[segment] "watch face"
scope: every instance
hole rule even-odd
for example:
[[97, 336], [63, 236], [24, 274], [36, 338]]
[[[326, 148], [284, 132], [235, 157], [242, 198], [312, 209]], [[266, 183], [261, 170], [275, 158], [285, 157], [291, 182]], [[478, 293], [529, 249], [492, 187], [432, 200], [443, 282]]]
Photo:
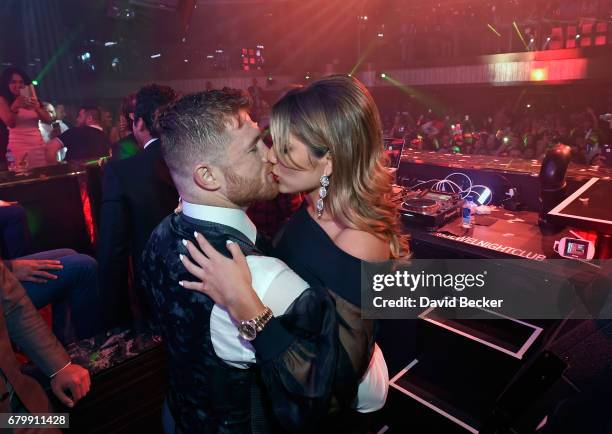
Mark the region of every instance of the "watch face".
[[248, 322], [245, 321], [240, 324], [239, 328], [239, 332], [242, 338], [248, 341], [252, 341], [256, 336], [257, 332], [255, 324]]

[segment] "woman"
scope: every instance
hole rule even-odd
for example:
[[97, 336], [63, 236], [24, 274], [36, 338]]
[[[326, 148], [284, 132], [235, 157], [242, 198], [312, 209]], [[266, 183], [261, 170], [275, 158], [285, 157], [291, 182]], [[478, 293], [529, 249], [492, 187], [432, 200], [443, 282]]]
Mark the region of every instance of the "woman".
[[16, 162], [30, 168], [43, 166], [47, 165], [45, 154], [45, 146], [38, 125], [39, 120], [49, 124], [51, 120], [49, 113], [44, 109], [39, 101], [33, 96], [22, 96], [22, 89], [31, 84], [31, 80], [23, 71], [12, 67], [4, 70], [0, 79], [0, 117], [9, 129], [8, 151], [12, 153]]
[[[271, 132], [274, 144], [268, 156], [281, 193], [304, 192], [306, 198], [302, 207], [289, 221], [278, 238], [272, 255], [281, 259], [312, 286], [325, 286], [335, 302], [342, 348], [334, 383], [335, 415], [320, 425], [328, 428], [336, 426], [338, 432], [363, 431], [367, 426], [347, 426], [351, 423], [360, 423], [353, 408], [365, 412], [378, 409], [362, 404], [368, 400], [362, 393], [362, 388], [368, 381], [370, 363], [383, 357], [375, 342], [375, 322], [361, 319], [361, 269], [363, 261], [377, 262], [407, 256], [407, 244], [399, 229], [398, 213], [391, 199], [392, 177], [385, 169], [379, 113], [370, 93], [357, 79], [344, 76], [333, 76], [317, 80], [308, 87], [291, 90], [273, 108], [271, 118]], [[207, 267], [203, 283], [183, 282], [183, 286], [206, 293], [211, 286], [218, 288], [228, 297], [216, 303], [244, 303], [243, 291], [253, 291], [248, 277], [242, 287], [228, 286], [224, 278], [228, 272], [250, 276], [242, 256], [238, 252], [233, 261], [227, 259], [226, 266], [213, 270]]]

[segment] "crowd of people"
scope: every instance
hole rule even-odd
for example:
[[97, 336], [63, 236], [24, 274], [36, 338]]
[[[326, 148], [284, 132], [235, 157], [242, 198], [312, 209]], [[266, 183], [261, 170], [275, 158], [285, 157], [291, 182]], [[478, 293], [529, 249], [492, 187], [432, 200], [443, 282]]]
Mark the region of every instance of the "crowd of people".
[[401, 112], [387, 118], [385, 131], [387, 138], [404, 139], [407, 146], [415, 149], [448, 153], [475, 154], [494, 156], [505, 156], [533, 160], [542, 160], [548, 149], [559, 143], [569, 145], [572, 149], [572, 163], [597, 166], [612, 165], [608, 155], [612, 129], [609, 122], [602, 119], [589, 106], [584, 110], [568, 113], [556, 112], [539, 115], [527, 113], [515, 114], [505, 107], [488, 117], [478, 117], [425, 113], [414, 117], [408, 112]]

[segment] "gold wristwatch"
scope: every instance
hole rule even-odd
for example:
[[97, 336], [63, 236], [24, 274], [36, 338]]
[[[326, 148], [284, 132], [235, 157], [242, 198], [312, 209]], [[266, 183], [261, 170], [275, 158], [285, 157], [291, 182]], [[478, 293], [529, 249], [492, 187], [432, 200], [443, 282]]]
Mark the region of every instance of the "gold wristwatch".
[[273, 313], [270, 308], [266, 306], [264, 311], [253, 319], [240, 321], [238, 328], [239, 333], [242, 338], [247, 341], [251, 341], [255, 339], [258, 333], [262, 331], [265, 326], [270, 320], [273, 316]]

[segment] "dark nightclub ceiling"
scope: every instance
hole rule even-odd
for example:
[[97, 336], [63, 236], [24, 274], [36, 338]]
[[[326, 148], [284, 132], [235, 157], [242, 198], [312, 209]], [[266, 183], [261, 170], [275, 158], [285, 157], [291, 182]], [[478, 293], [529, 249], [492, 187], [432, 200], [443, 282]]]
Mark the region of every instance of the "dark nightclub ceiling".
[[380, 69], [406, 64], [408, 59], [432, 61], [437, 57], [456, 57], [547, 49], [553, 27], [593, 22], [607, 23], [612, 21], [612, 0], [413, 0], [62, 0], [1, 0], [0, 5], [0, 63], [21, 66], [38, 81], [52, 80], [57, 89], [52, 93], [69, 94], [75, 81], [92, 83], [98, 80], [118, 80], [220, 77], [247, 71], [259, 74], [305, 74], [309, 71], [326, 71], [347, 72], [369, 67]]

